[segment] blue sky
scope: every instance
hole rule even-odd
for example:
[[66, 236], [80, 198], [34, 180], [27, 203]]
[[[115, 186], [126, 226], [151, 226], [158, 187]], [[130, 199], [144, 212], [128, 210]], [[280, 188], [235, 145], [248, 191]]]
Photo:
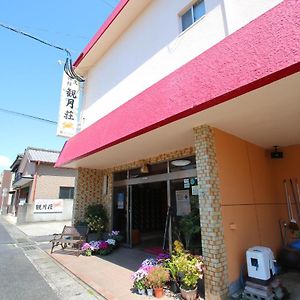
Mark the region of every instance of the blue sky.
[[[57, 121], [58, 114], [63, 66], [57, 62], [66, 59], [65, 53], [37, 42], [21, 35], [0, 27], [0, 108], [19, 112]], [[16, 0], [0, 1], [0, 23], [20, 30], [62, 47], [70, 50], [74, 61], [111, 12], [119, 0], [91, 0], [87, 1], [71, 0], [53, 0], [49, 1], [31, 0], [24, 1]], [[56, 125], [0, 112], [0, 172], [9, 167], [19, 153], [23, 153], [28, 146], [57, 150], [61, 150], [66, 138], [56, 137]]]

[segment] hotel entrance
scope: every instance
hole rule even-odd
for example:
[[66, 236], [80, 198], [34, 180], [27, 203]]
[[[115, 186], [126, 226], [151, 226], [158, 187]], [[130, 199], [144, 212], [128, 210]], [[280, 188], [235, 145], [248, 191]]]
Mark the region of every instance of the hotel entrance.
[[141, 247], [146, 250], [155, 252], [155, 249], [161, 249], [163, 242], [166, 217], [167, 217], [167, 186], [166, 182], [155, 182], [151, 183], [140, 184], [131, 186], [132, 196], [132, 245], [134, 246]]
[[122, 171], [114, 174], [113, 217], [113, 226], [114, 230], [120, 230], [124, 236], [126, 241], [125, 246], [130, 247], [137, 247], [154, 254], [163, 250], [167, 251], [171, 250], [172, 241], [179, 240], [189, 249], [198, 253], [201, 251], [200, 223], [198, 193], [198, 185], [196, 175], [196, 170], [195, 159], [193, 156], [184, 159], [169, 161], [157, 164], [147, 165], [143, 168]]

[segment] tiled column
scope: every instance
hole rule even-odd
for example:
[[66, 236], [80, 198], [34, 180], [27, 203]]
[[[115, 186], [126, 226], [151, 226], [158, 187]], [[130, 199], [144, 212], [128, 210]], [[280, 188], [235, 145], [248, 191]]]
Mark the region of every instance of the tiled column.
[[72, 222], [73, 224], [79, 221], [84, 221], [84, 215], [86, 207], [90, 204], [101, 203], [102, 189], [102, 172], [99, 170], [80, 168], [79, 167], [75, 183], [75, 195], [73, 205], [73, 215]]
[[205, 300], [217, 300], [226, 298], [228, 291], [227, 259], [225, 249], [221, 210], [219, 178], [217, 170], [217, 165], [215, 148], [214, 133], [212, 128], [207, 125], [202, 125], [194, 129], [196, 155], [197, 173], [199, 189], [199, 202], [201, 229], [203, 255], [206, 263], [205, 280]]

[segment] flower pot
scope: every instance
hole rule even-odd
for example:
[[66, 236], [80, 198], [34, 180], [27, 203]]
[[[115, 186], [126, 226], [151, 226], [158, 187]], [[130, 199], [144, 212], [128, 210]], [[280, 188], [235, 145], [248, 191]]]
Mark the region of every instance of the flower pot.
[[199, 279], [197, 286], [197, 290], [198, 294], [201, 298], [205, 298], [204, 285], [204, 277], [203, 279]]
[[138, 245], [140, 242], [141, 237], [140, 236], [140, 230], [138, 229], [132, 229], [132, 245]]
[[93, 233], [88, 233], [87, 238], [87, 242], [94, 241], [100, 240], [99, 239], [100, 234], [95, 232], [91, 232]]
[[181, 296], [184, 300], [193, 300], [197, 299], [197, 287], [192, 290], [186, 290], [182, 288], [180, 288]]
[[160, 298], [163, 297], [164, 293], [163, 288], [154, 288], [154, 294], [156, 298]]
[[180, 292], [179, 286], [177, 282], [175, 280], [171, 280], [170, 283], [170, 290], [174, 293], [176, 294]]
[[147, 288], [147, 295], [149, 296], [153, 296], [153, 289], [151, 288]]
[[144, 289], [138, 289], [138, 294], [141, 295], [146, 295], [146, 290]]

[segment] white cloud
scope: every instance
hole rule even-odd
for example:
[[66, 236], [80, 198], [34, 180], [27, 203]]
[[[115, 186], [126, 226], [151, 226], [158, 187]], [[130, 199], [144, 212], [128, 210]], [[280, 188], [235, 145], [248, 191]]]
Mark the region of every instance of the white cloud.
[[0, 156], [0, 168], [6, 169], [10, 169], [9, 168], [11, 164], [10, 159], [8, 157], [1, 155]]

